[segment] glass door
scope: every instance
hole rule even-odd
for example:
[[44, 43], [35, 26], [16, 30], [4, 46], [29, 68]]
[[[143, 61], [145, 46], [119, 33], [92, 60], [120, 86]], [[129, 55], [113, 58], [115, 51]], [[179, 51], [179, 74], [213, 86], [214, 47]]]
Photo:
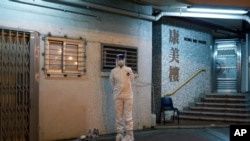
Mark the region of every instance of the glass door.
[[216, 40], [214, 48], [214, 78], [214, 89], [213, 91], [217, 93], [235, 93], [239, 92], [239, 86], [240, 80], [239, 82], [240, 70], [240, 60], [241, 56], [240, 49], [240, 44], [241, 43], [236, 40]]

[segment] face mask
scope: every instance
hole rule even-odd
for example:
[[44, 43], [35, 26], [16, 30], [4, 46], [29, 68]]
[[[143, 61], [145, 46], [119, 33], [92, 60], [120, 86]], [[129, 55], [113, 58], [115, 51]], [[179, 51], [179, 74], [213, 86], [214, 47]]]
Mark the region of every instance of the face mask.
[[122, 67], [124, 65], [124, 61], [123, 60], [119, 60], [118, 62], [118, 66]]

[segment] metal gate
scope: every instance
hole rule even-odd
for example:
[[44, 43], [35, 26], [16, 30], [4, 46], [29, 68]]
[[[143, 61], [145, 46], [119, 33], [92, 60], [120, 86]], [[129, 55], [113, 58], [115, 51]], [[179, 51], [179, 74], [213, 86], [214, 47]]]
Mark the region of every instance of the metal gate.
[[37, 81], [35, 77], [37, 71], [35, 63], [38, 64], [38, 49], [37, 51], [39, 41], [38, 34], [34, 32], [29, 32], [6, 29], [0, 28], [1, 32], [0, 39], [0, 141], [31, 141], [38, 140], [38, 134], [37, 130], [38, 124], [38, 107], [37, 98], [38, 90]]
[[240, 41], [236, 40], [216, 40], [215, 44], [214, 53], [214, 81], [214, 92], [221, 93], [235, 93], [240, 92], [240, 86], [241, 66], [241, 45]]

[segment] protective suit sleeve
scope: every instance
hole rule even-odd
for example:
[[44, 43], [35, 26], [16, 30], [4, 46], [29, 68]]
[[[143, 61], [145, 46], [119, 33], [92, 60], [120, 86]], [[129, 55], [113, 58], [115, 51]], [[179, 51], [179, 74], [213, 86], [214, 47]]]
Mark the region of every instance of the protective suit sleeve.
[[114, 88], [114, 84], [115, 82], [113, 74], [113, 69], [110, 74], [110, 77], [109, 78], [112, 89]]
[[135, 76], [131, 68], [129, 68], [130, 73], [131, 77], [130, 75], [131, 84], [134, 80], [134, 78]]

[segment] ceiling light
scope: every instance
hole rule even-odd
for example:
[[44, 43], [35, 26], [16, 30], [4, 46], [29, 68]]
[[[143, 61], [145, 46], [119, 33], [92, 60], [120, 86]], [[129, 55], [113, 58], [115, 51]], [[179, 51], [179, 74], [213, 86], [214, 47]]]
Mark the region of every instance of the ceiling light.
[[236, 45], [232, 43], [230, 44], [221, 44], [217, 45], [217, 48], [229, 48], [237, 46]]
[[232, 14], [245, 14], [249, 11], [243, 10], [227, 9], [223, 9], [209, 8], [201, 8], [193, 7], [189, 7], [188, 6], [187, 11], [192, 12], [197, 12], [212, 13], [217, 13]]

